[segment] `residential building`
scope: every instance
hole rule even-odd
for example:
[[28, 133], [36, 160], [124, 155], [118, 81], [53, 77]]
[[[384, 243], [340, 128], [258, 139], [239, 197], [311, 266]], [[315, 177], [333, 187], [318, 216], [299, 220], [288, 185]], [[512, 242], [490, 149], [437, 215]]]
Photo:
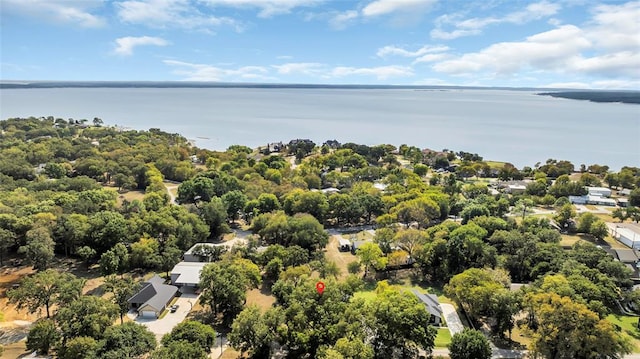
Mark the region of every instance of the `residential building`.
[[136, 309], [139, 315], [146, 318], [158, 318], [163, 311], [175, 296], [178, 290], [177, 286], [164, 284], [164, 279], [156, 275], [147, 281], [142, 283], [140, 290], [129, 299], [128, 302], [132, 308]]
[[430, 294], [423, 294], [416, 290], [411, 291], [418, 297], [425, 306], [427, 310], [431, 315], [429, 324], [431, 324], [439, 326], [442, 321], [442, 317], [443, 313], [438, 299], [436, 295]]
[[210, 263], [204, 262], [187, 262], [183, 261], [175, 265], [170, 273], [171, 283], [176, 286], [180, 287], [180, 292], [195, 291], [198, 287], [200, 281], [200, 277], [203, 267]]

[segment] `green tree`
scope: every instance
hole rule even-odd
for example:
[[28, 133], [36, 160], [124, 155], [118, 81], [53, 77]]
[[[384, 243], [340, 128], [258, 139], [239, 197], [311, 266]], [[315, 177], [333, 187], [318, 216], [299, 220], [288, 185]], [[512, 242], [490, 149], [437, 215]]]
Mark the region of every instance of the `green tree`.
[[74, 275], [67, 273], [61, 273], [49, 268], [48, 270], [38, 272], [32, 276], [23, 279], [18, 288], [7, 291], [7, 295], [11, 303], [15, 303], [19, 309], [26, 308], [30, 313], [34, 313], [44, 306], [47, 318], [50, 318], [50, 307], [55, 304], [66, 304], [77, 298], [81, 295], [85, 280], [76, 278]]
[[33, 264], [34, 268], [41, 270], [47, 268], [54, 257], [54, 249], [55, 243], [51, 237], [48, 229], [41, 227], [37, 227], [26, 232], [25, 239], [26, 237], [26, 245], [20, 247], [18, 252], [25, 255], [29, 262]]
[[26, 348], [31, 351], [36, 351], [40, 354], [47, 355], [52, 348], [56, 346], [60, 338], [60, 334], [53, 320], [49, 319], [42, 319], [37, 321], [36, 321], [29, 331], [26, 343]]
[[245, 207], [246, 203], [248, 200], [242, 191], [237, 190], [226, 193], [221, 197], [222, 201], [225, 205], [227, 213], [227, 218], [232, 222], [237, 220], [242, 211]]
[[256, 305], [247, 307], [237, 316], [232, 325], [232, 330], [228, 337], [229, 341], [234, 348], [240, 350], [241, 354], [248, 352], [250, 356], [268, 356], [269, 352], [269, 347], [273, 338], [272, 328], [269, 328], [259, 308]]
[[98, 359], [97, 353], [100, 345], [94, 338], [85, 336], [77, 337], [68, 340], [65, 345], [58, 350], [58, 354], [61, 359]]
[[162, 339], [162, 344], [165, 346], [169, 346], [175, 342], [187, 342], [194, 346], [202, 348], [207, 353], [209, 353], [215, 341], [216, 334], [214, 330], [211, 326], [195, 321], [188, 320], [181, 323], [174, 327], [171, 332], [165, 335]]
[[368, 325], [373, 335], [371, 342], [376, 358], [390, 358], [399, 352], [401, 357], [412, 357], [417, 353], [417, 349], [422, 349], [430, 353], [434, 346], [434, 340], [436, 333], [434, 328], [425, 324], [429, 322], [430, 315], [424, 306], [414, 294], [389, 287], [381, 282], [376, 290], [377, 297], [366, 306]]
[[369, 242], [361, 245], [356, 251], [356, 256], [359, 258], [360, 262], [365, 268], [363, 277], [367, 276], [371, 267], [380, 270], [386, 267], [387, 262], [387, 258], [383, 256], [383, 253], [379, 246], [375, 243]]
[[462, 332], [456, 334], [452, 337], [451, 342], [448, 346], [449, 350], [449, 355], [451, 359], [487, 359], [491, 358], [492, 353], [489, 341], [487, 339], [480, 331], [465, 328]]
[[631, 347], [629, 341], [617, 333], [612, 324], [604, 319], [600, 319], [597, 314], [589, 310], [584, 304], [576, 303], [568, 297], [563, 297], [554, 293], [530, 294], [526, 300], [534, 318], [534, 322], [529, 323], [530, 328], [533, 332], [532, 352], [544, 358], [581, 358], [604, 357], [619, 357], [630, 352]]
[[201, 273], [200, 286], [203, 291], [199, 301], [203, 304], [209, 305], [214, 313], [222, 313], [226, 321], [230, 323], [237, 314], [241, 311], [246, 299], [246, 291], [250, 288], [259, 286], [260, 277], [260, 271], [258, 267], [250, 261], [244, 260], [231, 261], [212, 263], [204, 267]]
[[575, 210], [572, 204], [566, 203], [556, 210], [556, 214], [553, 219], [560, 225], [560, 227], [565, 229], [565, 230], [569, 229], [570, 220], [576, 216]]
[[121, 324], [123, 324], [123, 318], [129, 309], [129, 304], [128, 299], [132, 297], [135, 292], [135, 284], [131, 278], [119, 278], [113, 275], [109, 275], [105, 280], [105, 290], [113, 294], [112, 302], [118, 306]]
[[618, 219], [621, 223], [625, 221], [627, 217], [626, 213], [625, 212], [622, 208], [615, 208], [612, 212], [612, 217]]
[[107, 300], [96, 296], [82, 296], [62, 308], [57, 313], [56, 320], [60, 327], [65, 341], [75, 337], [88, 336], [96, 339], [100, 339], [104, 336], [105, 329], [111, 326], [118, 314], [118, 307], [114, 304]]
[[214, 197], [202, 205], [200, 210], [201, 216], [205, 223], [209, 226], [210, 234], [212, 238], [218, 238], [223, 234], [229, 232], [229, 228], [226, 223], [227, 215], [227, 210], [222, 200], [218, 197]]
[[603, 240], [608, 234], [608, 228], [605, 222], [599, 219], [598, 219], [591, 224], [589, 230], [589, 234], [593, 236], [595, 238], [599, 240]]
[[204, 349], [185, 340], [181, 340], [177, 341], [172, 341], [167, 345], [161, 347], [152, 352], [150, 358], [153, 359], [182, 359], [186, 358], [193, 359], [206, 359], [210, 357]]
[[0, 228], [0, 266], [4, 265], [3, 264], [3, 259], [8, 249], [12, 247], [15, 243], [16, 236], [14, 232], [7, 229]]
[[155, 335], [144, 326], [131, 322], [106, 328], [99, 352], [99, 357], [105, 359], [138, 358], [156, 348], [156, 342]]

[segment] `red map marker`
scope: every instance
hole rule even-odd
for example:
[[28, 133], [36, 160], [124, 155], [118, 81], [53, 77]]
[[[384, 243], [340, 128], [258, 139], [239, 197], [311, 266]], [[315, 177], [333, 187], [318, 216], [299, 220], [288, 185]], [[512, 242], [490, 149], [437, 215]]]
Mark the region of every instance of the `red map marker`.
[[318, 281], [316, 284], [316, 289], [319, 295], [322, 295], [325, 288], [325, 284], [321, 281]]

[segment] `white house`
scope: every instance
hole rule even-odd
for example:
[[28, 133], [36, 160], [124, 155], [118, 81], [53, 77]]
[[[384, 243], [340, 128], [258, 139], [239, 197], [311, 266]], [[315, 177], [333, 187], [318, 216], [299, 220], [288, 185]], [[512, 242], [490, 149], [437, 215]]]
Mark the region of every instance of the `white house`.
[[184, 289], [187, 288], [195, 289], [199, 285], [200, 279], [200, 275], [203, 268], [210, 263], [202, 262], [183, 262], [185, 261], [179, 263], [171, 270], [170, 275], [172, 284], [180, 287], [181, 292], [184, 292]]
[[611, 189], [603, 187], [586, 187], [587, 190], [589, 195], [595, 196], [610, 197], [612, 193]]
[[640, 249], [640, 234], [635, 229], [621, 226], [617, 226], [612, 232], [613, 236], [619, 241], [629, 247], [635, 249]]

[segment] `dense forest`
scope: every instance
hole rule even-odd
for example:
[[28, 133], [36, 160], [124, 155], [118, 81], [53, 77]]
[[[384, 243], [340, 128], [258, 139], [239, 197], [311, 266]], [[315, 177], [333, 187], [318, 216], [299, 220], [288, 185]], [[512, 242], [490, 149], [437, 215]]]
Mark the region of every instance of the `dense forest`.
[[[520, 170], [509, 163], [487, 161], [476, 153], [423, 149], [409, 144], [368, 146], [352, 143], [292, 141], [280, 148], [232, 146], [223, 152], [196, 148], [183, 136], [156, 129], [138, 131], [106, 126], [101, 119], [80, 120], [49, 118], [13, 118], [0, 122], [0, 261], [3, 269], [28, 266], [35, 270], [3, 293], [11, 305], [38, 316], [28, 331], [26, 349], [60, 358], [207, 358], [221, 332], [238, 354], [245, 357], [362, 358], [416, 358], [431, 355], [435, 347], [447, 348], [450, 358], [490, 358], [490, 342], [502, 348], [530, 351], [540, 358], [613, 358], [638, 350], [636, 339], [611, 319], [622, 316], [638, 323], [640, 292], [633, 288], [633, 271], [603, 248], [612, 242], [605, 222], [640, 222], [640, 167], [623, 167], [618, 173], [601, 164], [575, 166], [568, 161], [551, 159]], [[201, 313], [180, 323], [159, 341], [146, 327], [124, 319], [141, 276], [153, 273], [165, 275], [181, 260], [184, 252], [198, 243], [225, 241], [239, 229], [252, 232], [245, 245], [197, 249], [209, 264], [203, 268], [199, 285]], [[441, 344], [441, 328], [430, 324], [430, 313], [410, 288], [430, 291], [451, 302], [463, 318], [466, 329]], [[608, 215], [577, 211], [567, 197], [585, 195], [587, 186], [604, 186], [628, 193], [628, 207], [613, 209]], [[364, 235], [363, 227], [372, 235], [357, 249], [345, 269], [330, 254], [331, 238], [344, 231], [353, 237]], [[265, 307], [247, 303], [247, 294], [257, 288], [273, 300]], [[100, 291], [85, 292], [86, 279], [77, 273], [100, 273]], [[525, 183], [523, 191], [508, 193], [502, 184]], [[315, 288], [319, 280], [327, 287], [320, 295]], [[74, 274], [61, 264], [75, 263]]]

